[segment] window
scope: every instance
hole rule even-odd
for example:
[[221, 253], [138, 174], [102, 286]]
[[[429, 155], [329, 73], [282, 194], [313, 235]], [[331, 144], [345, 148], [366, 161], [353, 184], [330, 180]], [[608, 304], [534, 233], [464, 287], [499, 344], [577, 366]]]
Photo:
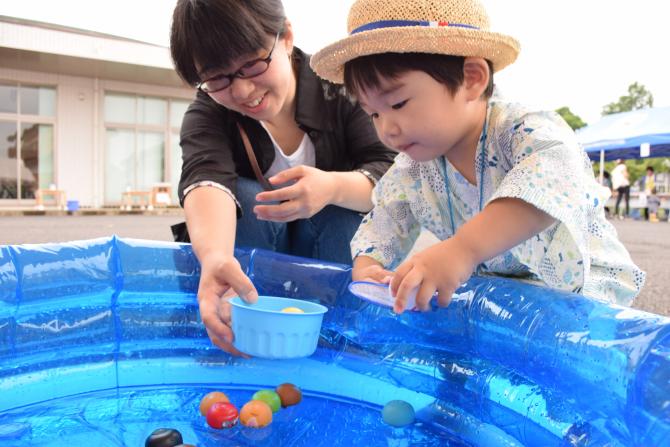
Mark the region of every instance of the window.
[[176, 189], [181, 169], [181, 152], [176, 153], [175, 143], [178, 149], [178, 135], [182, 117], [189, 103], [185, 101], [117, 93], [106, 93], [104, 103], [106, 135], [105, 178], [105, 203], [120, 203], [123, 191], [134, 190], [150, 191], [153, 186], [158, 183], [168, 182], [173, 186], [172, 199], [176, 204]]
[[55, 183], [54, 162], [54, 132], [56, 101], [56, 90], [51, 87], [4, 83], [0, 85], [0, 199], [33, 199], [38, 188], [48, 188]]
[[175, 203], [178, 203], [178, 188], [182, 167], [182, 155], [180, 143], [180, 130], [183, 118], [189, 105], [188, 101], [179, 101], [175, 100], [171, 102], [170, 114], [171, 136], [170, 140], [171, 144], [170, 172], [171, 176], [170, 181], [172, 188], [172, 198]]

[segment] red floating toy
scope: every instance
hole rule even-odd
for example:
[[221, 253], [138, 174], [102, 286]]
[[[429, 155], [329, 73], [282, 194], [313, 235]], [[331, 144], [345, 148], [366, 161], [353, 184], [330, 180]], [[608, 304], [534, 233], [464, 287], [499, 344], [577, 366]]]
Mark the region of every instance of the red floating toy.
[[216, 429], [229, 428], [233, 426], [237, 423], [239, 414], [237, 409], [233, 404], [224, 402], [215, 402], [209, 409], [207, 413], [206, 418], [208, 425]]

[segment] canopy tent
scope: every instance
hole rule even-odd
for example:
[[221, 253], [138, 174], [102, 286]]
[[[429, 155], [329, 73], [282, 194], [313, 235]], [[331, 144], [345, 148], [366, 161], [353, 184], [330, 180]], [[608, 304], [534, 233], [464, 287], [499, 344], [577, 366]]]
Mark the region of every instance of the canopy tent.
[[579, 129], [576, 134], [579, 141], [586, 151], [591, 160], [600, 160], [600, 181], [603, 182], [604, 163], [611, 160], [670, 156], [670, 107], [637, 110], [609, 115], [592, 125]]
[[604, 116], [600, 121], [577, 131], [577, 137], [591, 159], [607, 161], [618, 159], [623, 159], [670, 156], [670, 107], [643, 109]]

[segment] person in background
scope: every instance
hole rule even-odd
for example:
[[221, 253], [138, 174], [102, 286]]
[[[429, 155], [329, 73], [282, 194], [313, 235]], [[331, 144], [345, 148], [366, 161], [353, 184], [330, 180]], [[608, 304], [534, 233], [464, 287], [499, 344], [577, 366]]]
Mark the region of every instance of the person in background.
[[[603, 181], [602, 183], [605, 188], [609, 191], [610, 197], [614, 194], [611, 176], [609, 172], [604, 170], [603, 175]], [[605, 208], [606, 217], [609, 217], [611, 215], [611, 211], [609, 206], [605, 205], [604, 210]]]
[[222, 349], [233, 353], [228, 297], [236, 294], [248, 302], [254, 302], [259, 294], [234, 257], [234, 246], [247, 246], [329, 261], [351, 264], [349, 243], [365, 212], [372, 208], [371, 192], [374, 185], [390, 166], [396, 154], [380, 142], [367, 116], [358, 105], [350, 100], [340, 86], [320, 80], [309, 67], [310, 57], [294, 45], [293, 29], [280, 0], [178, 0], [173, 15], [170, 43], [170, 51], [177, 73], [190, 85], [197, 88], [197, 96], [185, 114], [181, 130], [183, 163], [178, 197], [185, 211], [187, 234], [183, 226], [176, 229], [177, 239], [191, 242], [202, 267], [198, 293], [201, 317], [211, 340]]
[[[488, 15], [478, 0], [356, 0], [350, 9], [348, 28], [350, 36], [326, 47], [313, 55], [312, 66], [319, 76], [334, 82], [343, 81], [348, 91], [355, 95], [372, 120], [382, 141], [400, 152], [393, 165], [374, 189], [374, 205], [352, 240], [353, 279], [390, 283], [395, 312], [404, 312], [410, 294], [416, 292], [417, 308], [427, 310], [436, 291], [438, 305], [447, 307], [455, 290], [474, 273], [523, 278], [551, 288], [583, 294], [593, 299], [627, 305], [639, 294], [646, 275], [636, 266], [603, 213], [604, 201], [608, 195], [595, 179], [590, 162], [572, 130], [557, 113], [537, 110], [494, 96], [493, 73], [514, 62], [520, 49], [516, 39], [489, 30]], [[406, 258], [422, 229], [429, 230], [442, 241]]]
[[650, 209], [648, 199], [653, 194], [652, 191], [655, 190], [655, 177], [654, 170], [653, 166], [647, 166], [646, 171], [646, 175], [642, 178], [640, 191], [644, 196], [645, 207], [644, 208], [644, 216], [645, 220], [650, 220]]
[[[618, 159], [614, 168], [611, 172], [613, 189], [617, 191], [617, 197], [615, 205], [615, 215], [621, 219], [623, 219], [629, 215], [630, 187], [629, 174], [624, 160]], [[621, 215], [619, 212], [620, 203], [623, 198], [625, 202], [625, 214]]]
[[649, 217], [648, 221], [656, 223], [659, 222], [658, 217], [658, 211], [660, 207], [661, 202], [659, 196], [658, 198], [656, 187], [653, 187], [647, 197], [647, 204]]

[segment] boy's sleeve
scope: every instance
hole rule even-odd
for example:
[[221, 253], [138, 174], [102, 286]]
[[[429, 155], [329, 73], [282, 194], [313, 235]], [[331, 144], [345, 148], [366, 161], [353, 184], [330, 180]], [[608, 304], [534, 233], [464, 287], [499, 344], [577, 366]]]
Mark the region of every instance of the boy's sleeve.
[[560, 221], [574, 226], [577, 240], [586, 235], [587, 217], [601, 204], [601, 193], [593, 176], [589, 160], [577, 142], [574, 134], [571, 129], [549, 113], [531, 113], [507, 124], [508, 128], [501, 130], [494, 143], [503, 146], [500, 151], [506, 155], [502, 163], [507, 163], [506, 172], [489, 202], [502, 197], [512, 197], [525, 200]]
[[[599, 218], [609, 193], [595, 181], [589, 160], [577, 141], [573, 131], [555, 113], [534, 113], [525, 115], [509, 124], [496, 139], [496, 144], [510, 147], [511, 151], [502, 149], [510, 158], [506, 161], [510, 166], [490, 200], [506, 197], [521, 199], [550, 215], [559, 222], [531, 240], [514, 248], [512, 252], [550, 287], [579, 292], [609, 301], [626, 302], [638, 292], [634, 277], [639, 271], [607, 222]], [[607, 268], [621, 269], [630, 273], [630, 278], [611, 278], [611, 284], [594, 287], [592, 261], [599, 264], [598, 269]], [[609, 259], [603, 259], [596, 253], [607, 253], [613, 256]]]
[[396, 159], [395, 163], [380, 180], [373, 191], [373, 209], [366, 215], [351, 242], [352, 259], [362, 255], [370, 257], [379, 262], [387, 269], [393, 269], [405, 259], [419, 235], [421, 227], [411, 211], [410, 202], [412, 192], [407, 190], [406, 183], [408, 179], [407, 167]]

